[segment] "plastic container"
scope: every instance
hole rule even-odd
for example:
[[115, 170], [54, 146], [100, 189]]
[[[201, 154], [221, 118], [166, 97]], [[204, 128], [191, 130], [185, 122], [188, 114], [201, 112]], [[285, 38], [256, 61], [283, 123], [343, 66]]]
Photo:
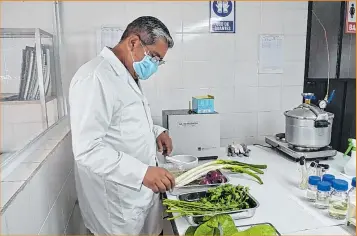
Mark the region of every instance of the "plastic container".
[[306, 198], [310, 201], [314, 202], [316, 201], [317, 193], [317, 185], [321, 180], [322, 179], [318, 176], [309, 176], [308, 183], [308, 187], [306, 191]]
[[348, 196], [347, 192], [348, 188], [348, 182], [344, 180], [339, 179], [335, 179], [333, 182], [333, 190], [330, 196], [329, 204], [329, 208], [328, 210], [331, 217], [336, 219], [341, 220], [345, 219], [347, 214], [348, 208]]
[[351, 223], [356, 226], [356, 177], [354, 177], [351, 182], [352, 188], [349, 190], [348, 195], [348, 205], [347, 222], [349, 224]]
[[317, 195], [315, 205], [316, 208], [323, 209], [327, 209], [329, 205], [329, 199], [331, 187], [331, 183], [329, 182], [324, 181], [320, 181], [317, 186]]
[[348, 139], [349, 144], [348, 148], [344, 154], [345, 157], [350, 151], [351, 153], [351, 157], [349, 161], [348, 161], [344, 167], [344, 171], [346, 175], [351, 176], [355, 176], [356, 172], [356, 140], [354, 139]]
[[211, 113], [215, 113], [214, 104], [214, 96], [210, 95], [205, 95], [207, 96], [202, 96], [192, 97], [192, 107], [194, 112], [198, 114], [204, 114]]

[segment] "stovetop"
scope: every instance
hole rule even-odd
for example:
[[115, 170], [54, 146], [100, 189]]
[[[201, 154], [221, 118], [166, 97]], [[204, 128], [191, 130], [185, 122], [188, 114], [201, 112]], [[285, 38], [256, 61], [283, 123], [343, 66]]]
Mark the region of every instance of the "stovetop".
[[265, 138], [265, 142], [275, 148], [284, 153], [289, 157], [292, 159], [297, 160], [301, 157], [304, 156], [306, 160], [321, 160], [321, 159], [325, 160], [336, 155], [337, 153], [338, 152], [331, 147], [329, 146], [317, 150], [315, 149], [305, 150], [301, 150], [291, 146], [283, 139], [277, 139], [276, 136], [268, 136]]

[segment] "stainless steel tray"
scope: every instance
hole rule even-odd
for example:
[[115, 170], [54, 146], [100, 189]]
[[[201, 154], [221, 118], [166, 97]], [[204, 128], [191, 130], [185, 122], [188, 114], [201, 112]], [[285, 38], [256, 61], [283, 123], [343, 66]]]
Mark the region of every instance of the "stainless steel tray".
[[211, 184], [203, 185], [188, 185], [181, 187], [176, 187], [171, 191], [169, 192], [170, 194], [175, 196], [180, 195], [186, 193], [190, 193], [196, 191], [202, 191], [206, 190], [210, 188], [217, 187], [221, 185], [230, 183], [230, 179], [227, 173], [223, 171], [219, 170], [216, 171], [218, 171], [225, 177], [227, 181], [224, 183]]
[[258, 224], [242, 225], [236, 225], [236, 227], [240, 230], [238, 231], [243, 231], [248, 229], [254, 226], [263, 225], [269, 225], [274, 228], [274, 229], [276, 232], [276, 236], [281, 236], [281, 235], [275, 227], [270, 223], [256, 223]]
[[[251, 208], [233, 211], [221, 212], [217, 215], [224, 214], [230, 214], [233, 220], [244, 219], [249, 218], [254, 216], [256, 210], [259, 206], [259, 202], [248, 193], [249, 199], [248, 198], [249, 205], [253, 207]], [[179, 194], [177, 198], [182, 201], [197, 201], [201, 198], [205, 197], [207, 190], [203, 191], [194, 191], [189, 193]], [[193, 216], [184, 216], [191, 225], [198, 225], [203, 222], [203, 217], [205, 217], [205, 215], [197, 215]]]

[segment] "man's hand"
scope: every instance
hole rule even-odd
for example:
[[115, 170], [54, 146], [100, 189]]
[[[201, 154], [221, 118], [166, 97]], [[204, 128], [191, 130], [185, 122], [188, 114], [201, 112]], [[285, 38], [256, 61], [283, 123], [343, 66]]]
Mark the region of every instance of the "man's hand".
[[172, 145], [172, 141], [168, 134], [165, 132], [163, 132], [158, 136], [156, 142], [157, 140], [158, 151], [164, 155], [164, 156], [172, 154], [171, 153], [173, 148]]
[[151, 167], [148, 167], [147, 171], [144, 177], [143, 183], [146, 187], [150, 188], [153, 192], [158, 193], [160, 192], [163, 193], [170, 190], [174, 187], [175, 183], [175, 180], [171, 173], [166, 170], [166, 169], [158, 167], [154, 167], [150, 166]]

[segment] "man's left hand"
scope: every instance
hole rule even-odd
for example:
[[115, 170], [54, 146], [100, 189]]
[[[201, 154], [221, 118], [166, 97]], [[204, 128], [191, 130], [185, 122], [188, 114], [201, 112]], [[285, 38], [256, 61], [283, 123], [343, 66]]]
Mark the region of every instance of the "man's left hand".
[[158, 136], [156, 142], [157, 140], [158, 151], [164, 155], [165, 156], [170, 155], [172, 151], [173, 147], [172, 146], [172, 141], [168, 134], [165, 132], [163, 132]]

